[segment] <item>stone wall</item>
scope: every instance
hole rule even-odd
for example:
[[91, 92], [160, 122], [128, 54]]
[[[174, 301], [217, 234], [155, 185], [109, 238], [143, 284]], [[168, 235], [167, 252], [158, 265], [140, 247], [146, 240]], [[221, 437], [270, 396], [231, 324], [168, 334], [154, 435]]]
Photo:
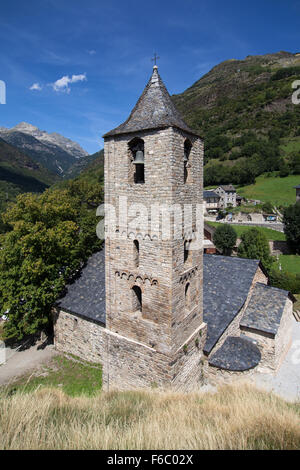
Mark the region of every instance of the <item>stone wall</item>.
[[270, 250], [272, 255], [281, 254], [290, 254], [291, 252], [291, 251], [286, 241], [269, 241]]
[[288, 298], [285, 305], [280, 324], [276, 335], [265, 332], [243, 327], [242, 329], [243, 333], [256, 341], [261, 353], [261, 360], [257, 368], [258, 372], [271, 372], [276, 373], [278, 370], [290, 346], [292, 336], [293, 306], [293, 302]]
[[61, 310], [54, 311], [54, 327], [55, 347], [59, 352], [75, 354], [85, 360], [103, 364], [103, 389], [132, 389], [146, 387], [170, 387], [183, 390], [192, 390], [201, 382], [201, 365], [202, 351], [206, 338], [206, 325], [202, 324], [186, 342], [172, 356], [161, 353], [154, 348], [140, 342], [130, 339], [111, 331], [100, 325]]
[[105, 356], [105, 350], [106, 346], [105, 339], [105, 328], [98, 324], [88, 320], [60, 310], [53, 310], [54, 328], [54, 343], [56, 350], [66, 353], [71, 353], [88, 361], [96, 363], [103, 363]]
[[205, 381], [212, 385], [216, 385], [229, 384], [233, 382], [246, 380], [250, 379], [253, 374], [258, 370], [258, 366], [248, 370], [242, 372], [240, 371], [230, 371], [211, 366], [208, 364], [208, 360], [204, 362], [203, 370]]
[[103, 379], [104, 387], [111, 389], [131, 389], [149, 387], [147, 388], [155, 387], [170, 388], [181, 390], [193, 390], [200, 384], [201, 378], [201, 367], [202, 351], [206, 337], [206, 325], [202, 324], [199, 328], [177, 352], [171, 356], [160, 352], [142, 343], [129, 339], [110, 331], [106, 331], [107, 349], [109, 359], [103, 363]]

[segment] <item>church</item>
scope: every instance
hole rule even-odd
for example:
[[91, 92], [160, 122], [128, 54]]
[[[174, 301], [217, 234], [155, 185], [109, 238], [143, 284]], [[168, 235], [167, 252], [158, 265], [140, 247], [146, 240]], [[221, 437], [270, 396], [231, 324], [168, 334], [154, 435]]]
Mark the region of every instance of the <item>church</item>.
[[[252, 374], [256, 371], [277, 372], [290, 346], [293, 316], [292, 311], [294, 298], [289, 292], [269, 286], [267, 276], [259, 260], [244, 259], [203, 253], [203, 141], [184, 121], [175, 107], [155, 65], [149, 81], [127, 120], [121, 125], [104, 135], [105, 206], [114, 208], [113, 215], [105, 218], [105, 249], [92, 255], [76, 279], [67, 286], [65, 295], [58, 300], [53, 312], [55, 346], [58, 351], [72, 353], [86, 360], [103, 364], [103, 385], [105, 389], [126, 389], [160, 387], [178, 390], [194, 390], [206, 381], [216, 383]], [[153, 207], [174, 207], [180, 215], [189, 213], [189, 222], [183, 225], [173, 211], [170, 216], [172, 232], [166, 237], [165, 217], [153, 217]], [[139, 211], [138, 222], [133, 226], [128, 220], [132, 208]], [[126, 201], [127, 213], [123, 210], [120, 201]]]

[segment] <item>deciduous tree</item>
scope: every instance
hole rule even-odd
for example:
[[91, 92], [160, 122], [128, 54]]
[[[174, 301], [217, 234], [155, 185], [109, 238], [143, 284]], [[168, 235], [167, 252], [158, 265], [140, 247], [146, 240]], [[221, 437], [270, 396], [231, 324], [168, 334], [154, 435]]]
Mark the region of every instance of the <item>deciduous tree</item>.
[[237, 235], [235, 231], [230, 225], [226, 224], [222, 225], [219, 225], [215, 231], [213, 237], [213, 241], [215, 245], [220, 252], [225, 255], [231, 255], [233, 249], [236, 243], [237, 237]]

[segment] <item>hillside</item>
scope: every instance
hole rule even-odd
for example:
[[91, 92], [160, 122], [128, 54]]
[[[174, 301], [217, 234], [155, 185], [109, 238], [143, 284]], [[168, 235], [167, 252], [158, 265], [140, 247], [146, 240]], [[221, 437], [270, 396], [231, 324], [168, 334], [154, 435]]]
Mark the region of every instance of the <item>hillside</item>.
[[90, 155], [84, 157], [78, 158], [76, 162], [70, 167], [66, 173], [65, 178], [75, 178], [81, 175], [85, 177], [90, 173], [90, 177], [95, 177], [94, 172], [98, 173], [101, 170], [103, 174], [104, 156], [104, 150], [100, 150], [100, 151]]
[[87, 158], [91, 158], [89, 165], [84, 168], [80, 175], [80, 178], [84, 179], [88, 179], [92, 181], [103, 182], [104, 174], [104, 151], [103, 149]]
[[205, 185], [222, 183], [246, 184], [253, 183], [256, 176], [269, 171], [285, 170], [285, 173], [292, 173], [295, 166], [292, 149], [299, 153], [298, 159], [300, 160], [300, 106], [292, 105], [292, 82], [300, 77], [300, 55], [287, 52], [281, 52], [260, 56], [249, 56], [242, 60], [230, 59], [216, 66], [208, 73], [181, 94], [172, 97], [176, 106], [181, 112], [187, 123], [205, 139]]
[[238, 188], [238, 193], [246, 198], [260, 200], [264, 202], [270, 202], [276, 206], [287, 206], [296, 202], [296, 191], [293, 187], [300, 183], [300, 175], [292, 175], [281, 178], [277, 176], [260, 175], [262, 176], [257, 177], [255, 184]]
[[14, 200], [17, 194], [24, 192], [42, 192], [48, 187], [58, 180], [57, 176], [29, 157], [17, 149], [0, 138], [0, 212], [6, 207], [7, 203]]
[[17, 148], [37, 162], [42, 164], [44, 167], [60, 176], [64, 177], [69, 168], [80, 158], [85, 157], [87, 154], [79, 145], [57, 134], [48, 134], [29, 124], [22, 123], [11, 129], [0, 128], [0, 137], [12, 145]]

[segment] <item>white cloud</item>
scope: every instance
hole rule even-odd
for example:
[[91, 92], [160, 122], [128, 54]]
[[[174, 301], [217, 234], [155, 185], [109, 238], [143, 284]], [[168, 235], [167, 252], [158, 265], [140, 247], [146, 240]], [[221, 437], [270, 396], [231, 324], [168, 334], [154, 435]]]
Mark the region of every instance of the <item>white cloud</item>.
[[86, 74], [80, 74], [78, 75], [72, 75], [72, 77], [66, 76], [64, 76], [56, 81], [54, 83], [50, 84], [56, 92], [63, 92], [70, 93], [70, 89], [69, 84], [75, 83], [81, 81], [87, 81]]
[[96, 51], [94, 50], [88, 50], [87, 53], [92, 56], [93, 55], [97, 54], [96, 53]]
[[42, 86], [38, 83], [34, 83], [30, 88], [30, 90], [42, 91], [40, 90], [42, 90]]

